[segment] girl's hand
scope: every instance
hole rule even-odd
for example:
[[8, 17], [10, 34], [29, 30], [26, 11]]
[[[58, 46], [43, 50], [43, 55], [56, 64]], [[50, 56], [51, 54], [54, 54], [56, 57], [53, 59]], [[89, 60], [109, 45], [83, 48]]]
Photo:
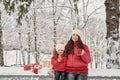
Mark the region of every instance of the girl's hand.
[[58, 59], [58, 62], [61, 62], [61, 59]]
[[62, 58], [61, 55], [58, 55], [58, 62], [61, 62]]

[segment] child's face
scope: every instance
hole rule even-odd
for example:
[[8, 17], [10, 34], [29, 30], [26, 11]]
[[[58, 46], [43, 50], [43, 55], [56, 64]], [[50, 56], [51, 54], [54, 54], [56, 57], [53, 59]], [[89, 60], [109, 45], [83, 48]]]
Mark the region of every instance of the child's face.
[[63, 50], [60, 49], [56, 52], [59, 54], [63, 54]]

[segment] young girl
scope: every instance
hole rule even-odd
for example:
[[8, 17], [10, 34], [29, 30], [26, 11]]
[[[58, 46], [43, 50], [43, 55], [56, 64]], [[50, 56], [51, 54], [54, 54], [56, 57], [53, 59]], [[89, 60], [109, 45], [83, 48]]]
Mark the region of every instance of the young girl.
[[53, 56], [51, 60], [51, 63], [53, 67], [52, 69], [54, 70], [54, 76], [55, 74], [54, 80], [65, 80], [65, 74], [66, 76], [65, 72], [66, 66], [66, 61], [67, 59], [64, 54], [64, 45], [62, 44], [57, 44], [56, 47], [53, 52]]

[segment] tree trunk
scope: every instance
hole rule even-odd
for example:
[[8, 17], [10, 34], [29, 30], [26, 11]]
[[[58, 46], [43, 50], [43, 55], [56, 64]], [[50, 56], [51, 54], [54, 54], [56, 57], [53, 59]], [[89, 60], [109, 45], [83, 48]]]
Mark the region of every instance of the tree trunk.
[[[23, 52], [23, 47], [21, 37], [22, 37], [21, 32], [20, 30], [18, 34], [19, 34], [19, 37], [20, 49], [21, 54], [19, 54], [23, 56], [22, 57], [23, 65], [25, 65], [25, 54]], [[20, 26], [20, 25], [19, 24], [19, 26]], [[19, 27], [19, 29], [20, 29], [20, 28]], [[20, 62], [20, 64], [21, 64], [21, 63]]]
[[1, 19], [1, 11], [0, 13], [0, 66], [3, 66], [4, 64], [3, 54], [3, 50], [2, 39], [2, 32]]
[[54, 47], [56, 47], [56, 36], [57, 38], [56, 33], [56, 27], [57, 23], [56, 25], [55, 14], [55, 4], [54, 0], [52, 0], [53, 10], [53, 28], [54, 26], [53, 30], [54, 36], [53, 34], [54, 40]]
[[79, 26], [79, 15], [78, 4], [79, 0], [73, 0], [74, 4], [75, 15], [76, 19], [76, 24], [73, 28], [73, 29]]
[[[34, 40], [35, 52], [35, 62], [38, 63], [39, 63], [39, 54], [37, 48], [37, 37], [36, 24], [36, 12], [34, 7], [34, 18], [33, 23], [34, 21], [33, 25], [34, 23]], [[33, 1], [33, 5], [35, 8], [35, 1]]]
[[28, 35], [28, 60], [27, 64], [30, 64], [31, 63], [30, 58], [30, 54], [31, 46], [31, 42], [30, 29], [30, 22], [28, 17], [27, 15], [26, 20], [28, 28], [27, 37]]
[[107, 33], [106, 37], [107, 41], [107, 47], [108, 45], [107, 53], [107, 55], [108, 53], [110, 60], [112, 56], [116, 56], [117, 52], [118, 52], [119, 44], [119, 0], [107, 0], [105, 1], [106, 13], [106, 19]]
[[30, 50], [31, 44], [30, 37], [31, 39], [30, 35], [30, 32], [28, 32], [28, 64], [30, 64]]
[[38, 63], [38, 59], [37, 46], [37, 38], [36, 25], [36, 14], [34, 10], [34, 40], [35, 52], [35, 62]]

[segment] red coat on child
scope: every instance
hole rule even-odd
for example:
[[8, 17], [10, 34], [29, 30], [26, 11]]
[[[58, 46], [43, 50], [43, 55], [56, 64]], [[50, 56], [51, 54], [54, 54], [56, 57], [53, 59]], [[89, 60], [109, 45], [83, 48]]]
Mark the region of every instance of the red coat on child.
[[53, 65], [53, 70], [56, 71], [65, 71], [66, 69], [66, 64], [67, 58], [64, 54], [60, 55], [62, 56], [62, 58], [60, 62], [58, 60], [58, 56], [53, 56], [51, 60], [51, 64]]

